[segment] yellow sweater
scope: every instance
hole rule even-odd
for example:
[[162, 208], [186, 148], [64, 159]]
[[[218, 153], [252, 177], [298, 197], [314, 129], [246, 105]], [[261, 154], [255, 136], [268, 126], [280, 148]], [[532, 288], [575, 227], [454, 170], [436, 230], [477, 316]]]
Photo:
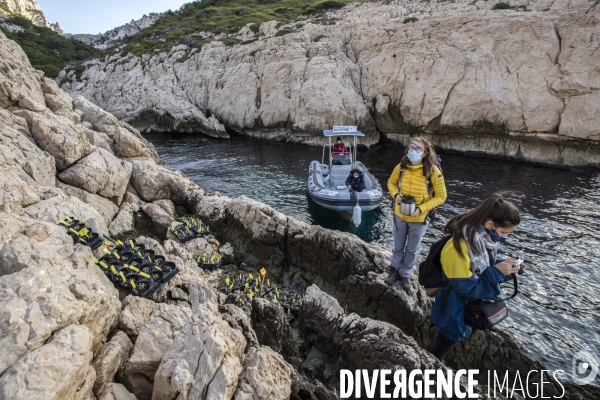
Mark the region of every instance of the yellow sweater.
[[[404, 170], [404, 174], [402, 178], [401, 189], [402, 196], [411, 196], [415, 198], [416, 207], [420, 208], [421, 212], [417, 217], [406, 216], [401, 214], [399, 205], [395, 205], [395, 214], [407, 222], [424, 222], [429, 211], [445, 202], [447, 198], [447, 194], [443, 175], [438, 168], [434, 166], [434, 171], [431, 177], [431, 181], [434, 192], [434, 197], [430, 197], [428, 192], [426, 179], [423, 173], [423, 163], [415, 166], [410, 165]], [[401, 192], [398, 189], [398, 185], [400, 178], [401, 168], [399, 163], [392, 173], [388, 181], [388, 189], [393, 199], [396, 195]]]

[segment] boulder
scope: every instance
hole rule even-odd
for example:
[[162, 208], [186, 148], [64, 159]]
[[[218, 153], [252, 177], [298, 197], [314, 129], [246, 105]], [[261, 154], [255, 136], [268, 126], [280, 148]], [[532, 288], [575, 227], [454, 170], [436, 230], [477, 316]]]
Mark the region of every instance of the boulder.
[[91, 193], [85, 190], [57, 181], [56, 186], [62, 190], [65, 195], [77, 198], [86, 204], [94, 208], [102, 216], [106, 226], [110, 225], [113, 219], [119, 211], [119, 207], [112, 201], [100, 195]]
[[49, 192], [42, 201], [24, 208], [24, 212], [32, 218], [45, 221], [52, 223], [57, 223], [67, 216], [73, 217], [76, 219], [86, 221], [86, 226], [92, 229], [99, 234], [107, 233], [107, 228], [103, 217], [98, 210], [74, 197], [63, 194], [59, 189], [57, 192]]
[[201, 190], [198, 186], [186, 177], [180, 172], [158, 164], [151, 160], [132, 159], [133, 171], [131, 177], [131, 183], [141, 198], [147, 202], [164, 199], [169, 199], [180, 204], [185, 203], [191, 189]]
[[130, 163], [116, 157], [111, 153], [101, 148], [95, 148], [90, 154], [83, 158], [73, 165], [62, 171], [58, 176], [62, 181], [70, 185], [82, 188], [91, 193], [97, 193], [102, 196], [107, 197], [120, 197], [125, 193], [130, 176], [132, 168]]
[[[0, 144], [7, 147], [12, 155], [13, 164], [17, 171], [17, 176], [29, 184], [48, 186], [54, 186], [56, 170], [54, 158], [47, 153], [41, 150], [36, 145], [29, 136], [24, 135], [22, 131], [13, 128], [15, 124], [7, 125], [0, 120], [0, 130], [3, 132], [0, 136]], [[5, 111], [0, 108], [0, 116]], [[15, 119], [20, 117], [13, 116]]]
[[136, 396], [128, 391], [122, 384], [116, 383], [108, 383], [102, 395], [97, 400], [137, 400]]
[[199, 283], [191, 283], [189, 288], [192, 311], [192, 315], [165, 355], [155, 376], [153, 399], [171, 398], [192, 399], [203, 397], [214, 399], [229, 399], [235, 390], [242, 367], [241, 362], [247, 342], [241, 332], [233, 328], [219, 315], [216, 294], [208, 287]]
[[291, 394], [291, 389], [292, 381], [291, 376], [294, 369], [283, 358], [280, 354], [274, 352], [271, 348], [262, 346], [247, 356], [242, 374], [240, 376], [238, 386], [234, 396], [234, 400], [249, 400], [256, 399], [260, 400], [273, 399], [289, 399]]
[[71, 399], [76, 397], [79, 386], [85, 382], [89, 371], [92, 354], [91, 350], [92, 336], [89, 330], [85, 326], [75, 325], [69, 325], [56, 333], [48, 343], [25, 355], [9, 367], [0, 379], [0, 397], [7, 399], [39, 400], [64, 399]]
[[141, 207], [142, 211], [147, 215], [151, 222], [153, 231], [159, 237], [164, 238], [172, 222], [176, 221], [170, 214], [157, 204], [147, 203], [143, 203]]
[[121, 209], [116, 216], [109, 226], [109, 232], [112, 237], [122, 238], [123, 237], [133, 238], [136, 236], [135, 219], [132, 209]]
[[247, 353], [251, 347], [257, 348], [260, 347], [259, 341], [255, 332], [252, 326], [252, 322], [249, 316], [240, 308], [232, 304], [225, 304], [218, 307], [223, 319], [227, 321], [231, 327], [240, 331], [245, 337], [247, 344], [243, 352]]
[[4, 130], [9, 128], [15, 130], [24, 136], [31, 139], [31, 132], [28, 124], [26, 119], [15, 114], [3, 108], [0, 108], [0, 120], [7, 128], [2, 129]]
[[138, 296], [128, 295], [122, 302], [123, 307], [119, 319], [120, 326], [127, 334], [135, 336], [139, 335], [140, 330], [144, 325], [156, 307], [156, 303], [150, 300]]
[[40, 268], [43, 270], [48, 270], [57, 269], [63, 266], [65, 261], [56, 251], [41, 244], [36, 240], [30, 238], [24, 235], [19, 235], [4, 245], [0, 252], [0, 276], [12, 274], [26, 268], [33, 267]]
[[57, 169], [61, 171], [73, 164], [91, 152], [92, 148], [85, 134], [83, 125], [73, 125], [66, 118], [52, 114], [47, 112], [42, 115], [34, 116], [31, 122], [31, 127], [32, 135], [39, 147], [54, 157]]
[[38, 112], [42, 112], [46, 110], [46, 106], [43, 104], [32, 99], [28, 97], [23, 97], [19, 102], [19, 107], [27, 109], [31, 111]]
[[33, 190], [27, 182], [18, 177], [18, 170], [14, 162], [13, 156], [9, 148], [0, 144], [0, 211], [5, 212], [14, 212], [19, 214], [23, 214], [23, 208], [40, 202], [40, 197], [37, 192]]
[[167, 199], [162, 199], [164, 200], [158, 200], [154, 202], [153, 203], [159, 206], [165, 211], [173, 218], [175, 219], [178, 217], [175, 205], [172, 201]]
[[115, 129], [114, 136], [115, 150], [118, 156], [128, 158], [147, 158], [152, 160], [157, 163], [161, 162], [160, 157], [155, 148], [134, 129], [127, 129], [122, 127], [118, 127]]
[[113, 379], [118, 370], [124, 367], [125, 362], [129, 358], [129, 354], [134, 345], [123, 331], [118, 331], [109, 342], [103, 345], [100, 349], [93, 363], [93, 366], [96, 372], [96, 378], [93, 387], [93, 392], [98, 396], [104, 393], [106, 387]]
[[[28, 264], [27, 268], [0, 277], [0, 309], [4, 310], [3, 318], [5, 322], [0, 327], [0, 374], [25, 354], [40, 347], [57, 331], [70, 324], [78, 324], [85, 325], [90, 336], [91, 346], [101, 342], [115, 322], [120, 308], [117, 290], [94, 263], [90, 249], [83, 246], [67, 247], [62, 249], [60, 254], [43, 244], [28, 239], [25, 247], [21, 244], [10, 245], [8, 252], [14, 261]], [[41, 261], [40, 265], [32, 260]]]
[[192, 315], [191, 311], [187, 308], [162, 303], [157, 305], [155, 309], [140, 331], [130, 358], [126, 363], [124, 372], [125, 378], [125, 386], [141, 400], [151, 399], [156, 372], [160, 365], [166, 353], [171, 349], [174, 339], [178, 338], [180, 333], [186, 326]]
[[71, 96], [67, 93], [59, 89], [58, 86], [54, 80], [45, 77], [42, 78], [41, 87], [44, 94], [45, 104], [53, 113], [66, 117], [77, 124], [80, 120], [79, 116], [75, 113], [73, 109]]
[[252, 326], [261, 345], [269, 347], [281, 355], [289, 362], [293, 359], [298, 358], [298, 354], [290, 325], [283, 309], [279, 303], [260, 298], [256, 298], [252, 300]]
[[4, 33], [0, 32], [0, 52], [2, 56], [0, 63], [0, 103], [0, 108], [6, 108], [16, 104], [22, 99], [27, 97], [40, 104], [44, 102], [43, 94], [39, 83], [43, 75], [43, 73], [34, 69], [30, 64], [26, 55], [18, 44], [11, 40], [7, 39]]

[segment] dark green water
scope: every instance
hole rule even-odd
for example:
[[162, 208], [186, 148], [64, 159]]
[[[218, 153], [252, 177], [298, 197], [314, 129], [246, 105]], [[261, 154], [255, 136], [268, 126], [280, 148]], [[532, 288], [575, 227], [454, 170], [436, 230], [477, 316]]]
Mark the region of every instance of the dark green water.
[[[565, 371], [559, 378], [570, 380], [572, 376], [572, 355], [579, 350], [588, 350], [600, 362], [600, 199], [600, 172], [576, 172], [499, 160], [442, 154], [442, 163], [449, 196], [426, 234], [420, 256], [427, 252], [428, 245], [441, 236], [440, 229], [450, 217], [473, 207], [496, 190], [508, 189], [517, 192], [512, 198], [521, 207], [523, 222], [500, 251], [505, 256], [523, 256], [530, 266], [528, 274], [520, 278], [520, 295], [509, 304], [510, 315], [502, 327], [512, 331], [530, 353], [554, 370], [561, 369]], [[279, 211], [308, 223], [354, 233], [364, 240], [378, 242], [392, 248], [391, 212], [386, 200], [378, 210], [363, 213], [361, 225], [357, 228], [348, 220], [315, 204], [306, 193], [308, 166], [311, 160], [321, 160], [322, 148], [237, 137], [227, 140], [210, 139], [202, 136], [182, 135], [175, 136], [147, 135], [167, 165], [181, 171], [209, 191], [218, 191], [230, 197], [247, 196], [267, 204]], [[397, 163], [403, 149], [398, 147], [381, 147], [360, 152], [358, 157], [379, 180], [385, 191], [389, 175]], [[600, 376], [593, 382], [600, 386]]]

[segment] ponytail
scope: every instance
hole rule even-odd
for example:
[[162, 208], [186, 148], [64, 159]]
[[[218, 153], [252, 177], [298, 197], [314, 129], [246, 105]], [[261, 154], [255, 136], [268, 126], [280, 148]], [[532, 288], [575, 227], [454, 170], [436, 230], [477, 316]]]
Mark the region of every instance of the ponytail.
[[[497, 192], [482, 201], [478, 206], [471, 210], [455, 216], [449, 220], [443, 229], [444, 234], [452, 234], [453, 244], [460, 257], [464, 258], [460, 245], [460, 239], [465, 239], [473, 252], [478, 255], [477, 248], [474, 244], [474, 238], [478, 228], [484, 224], [486, 220], [491, 220], [496, 227], [508, 228], [519, 225], [521, 219], [519, 209], [511, 202], [503, 198], [509, 192]], [[463, 229], [466, 231], [467, 237], [464, 238]]]

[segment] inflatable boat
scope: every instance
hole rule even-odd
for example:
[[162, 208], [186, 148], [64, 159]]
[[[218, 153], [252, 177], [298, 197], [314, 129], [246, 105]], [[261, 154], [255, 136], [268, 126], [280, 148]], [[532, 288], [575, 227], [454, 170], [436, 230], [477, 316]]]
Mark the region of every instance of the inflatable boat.
[[[378, 181], [369, 171], [363, 163], [356, 160], [357, 148], [357, 138], [365, 135], [353, 127], [334, 127], [334, 130], [326, 130], [322, 132], [329, 142], [323, 146], [323, 154], [321, 162], [317, 160], [311, 161], [308, 172], [307, 189], [310, 196], [317, 204], [325, 208], [339, 212], [351, 213], [358, 202], [363, 211], [373, 210], [379, 206], [383, 199], [383, 191]], [[360, 192], [351, 191], [344, 183], [351, 172], [355, 167], [363, 173], [366, 189]], [[352, 145], [344, 143], [344, 150], [335, 150], [332, 146], [332, 138], [339, 137], [349, 137], [354, 141]]]

